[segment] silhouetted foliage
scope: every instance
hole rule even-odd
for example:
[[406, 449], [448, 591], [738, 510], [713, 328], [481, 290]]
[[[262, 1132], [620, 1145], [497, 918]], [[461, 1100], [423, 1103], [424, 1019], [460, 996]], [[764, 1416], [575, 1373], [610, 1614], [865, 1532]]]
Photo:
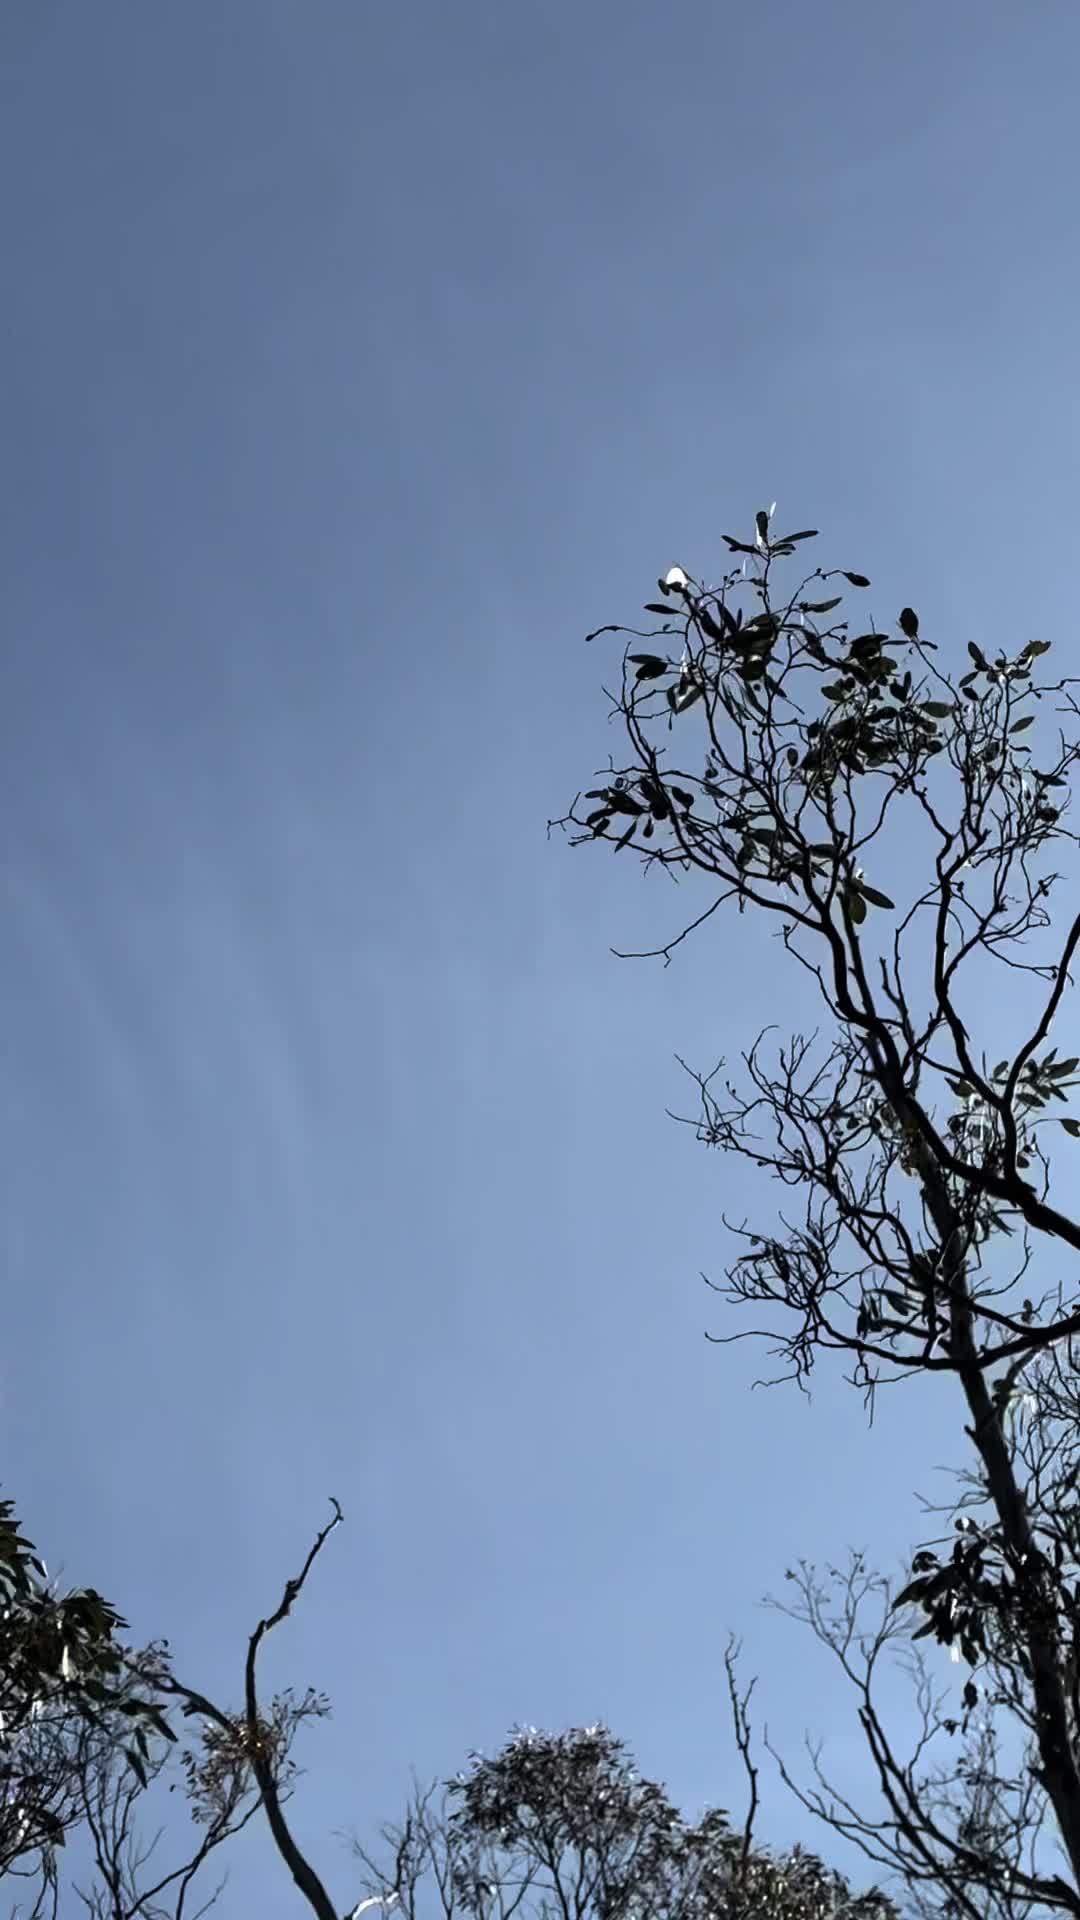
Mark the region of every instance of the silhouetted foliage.
[[[1069, 1210], [1080, 1116], [1068, 1104], [1080, 1081], [1080, 1043], [1069, 1053], [1067, 994], [1080, 937], [1080, 888], [1070, 807], [1080, 747], [1075, 682], [1049, 672], [1045, 640], [998, 652], [974, 639], [939, 645], [909, 605], [891, 622], [847, 615], [845, 593], [867, 594], [866, 574], [799, 565], [813, 530], [777, 535], [771, 511], [758, 513], [748, 540], [725, 536], [731, 563], [714, 586], [675, 566], [660, 581], [648, 628], [599, 628], [628, 636], [614, 708], [624, 744], [562, 823], [575, 842], [609, 843], [706, 890], [652, 954], [665, 960], [726, 905], [765, 917], [816, 1002], [815, 1031], [777, 1038], [771, 1028], [743, 1048], [739, 1071], [695, 1072], [697, 1136], [780, 1182], [784, 1201], [768, 1222], [726, 1221], [737, 1247], [720, 1290], [761, 1314], [782, 1374], [804, 1383], [824, 1351], [847, 1356], [849, 1378], [871, 1400], [883, 1381], [953, 1375], [973, 1462], [951, 1540], [925, 1544], [882, 1624], [862, 1635], [850, 1613], [868, 1594], [861, 1565], [835, 1583], [802, 1570], [803, 1614], [843, 1657], [863, 1694], [861, 1715], [886, 1810], [882, 1820], [816, 1805], [938, 1911], [1014, 1914], [1040, 1906], [1080, 1913], [1080, 1716], [1076, 1687], [1080, 1585], [1074, 1337], [1080, 1331], [1079, 1222]], [[867, 1691], [860, 1656], [874, 1664], [908, 1606], [922, 1613], [918, 1634], [946, 1644], [971, 1671], [955, 1715], [924, 1694], [926, 1725], [912, 1757], [897, 1758]], [[1047, 1812], [1068, 1864], [1067, 1878], [1050, 1869], [1038, 1842]], [[941, 1771], [928, 1746], [950, 1736], [967, 1742], [963, 1759]], [[724, 1021], [738, 1022], [738, 998], [728, 981]], [[1011, 1769], [1001, 1756], [1018, 1735], [1023, 1755]]]
[[786, 1920], [895, 1920], [892, 1905], [876, 1890], [858, 1896], [815, 1856], [797, 1850], [775, 1857], [732, 1826], [724, 1810], [707, 1811], [697, 1823], [684, 1821], [661, 1786], [638, 1775], [623, 1743], [601, 1724], [554, 1734], [520, 1727], [493, 1759], [475, 1755], [471, 1767], [444, 1789], [417, 1790], [403, 1821], [384, 1829], [384, 1852], [378, 1859], [362, 1851], [370, 1900], [408, 1920], [451, 1920], [457, 1910], [480, 1920], [536, 1920], [549, 1915], [568, 1920]]
[[21, 1533], [11, 1500], [0, 1501], [0, 1874], [22, 1874], [63, 1844], [68, 1829], [81, 1818], [76, 1775], [84, 1755], [106, 1749], [121, 1752], [129, 1768], [141, 1769], [152, 1736], [168, 1736], [168, 1729], [154, 1701], [132, 1673], [123, 1639], [126, 1624], [98, 1592], [88, 1588], [65, 1592], [52, 1583], [31, 1542]]
[[[484, 1920], [547, 1920], [750, 1920], [897, 1920], [896, 1908], [877, 1888], [855, 1896], [842, 1876], [799, 1848], [778, 1856], [753, 1841], [759, 1775], [751, 1752], [750, 1689], [737, 1690], [734, 1646], [725, 1657], [735, 1739], [749, 1782], [747, 1815], [738, 1830], [719, 1808], [687, 1823], [659, 1785], [638, 1776], [622, 1742], [600, 1725], [553, 1734], [521, 1727], [494, 1758], [479, 1756], [447, 1787], [416, 1791], [402, 1823], [385, 1829], [381, 1863], [357, 1846], [364, 1886], [343, 1920], [359, 1920], [372, 1907], [422, 1920], [429, 1908], [449, 1920], [458, 1911]], [[216, 1907], [227, 1878], [216, 1870], [223, 1847], [263, 1812], [279, 1855], [308, 1909], [322, 1920], [342, 1920], [323, 1879], [297, 1844], [285, 1811], [297, 1771], [292, 1745], [300, 1727], [330, 1710], [322, 1695], [287, 1691], [260, 1705], [256, 1662], [266, 1635], [289, 1615], [326, 1540], [342, 1519], [337, 1502], [297, 1575], [286, 1582], [279, 1605], [248, 1637], [242, 1708], [228, 1712], [178, 1676], [166, 1644], [133, 1653], [113, 1638], [108, 1670], [114, 1677], [108, 1708], [85, 1715], [74, 1692], [32, 1714], [8, 1750], [19, 1766], [7, 1776], [6, 1818], [20, 1826], [21, 1840], [0, 1863], [15, 1892], [11, 1920], [51, 1920], [77, 1909], [93, 1920], [183, 1920]], [[46, 1790], [58, 1816], [49, 1827], [24, 1823]], [[166, 1796], [178, 1792], [188, 1815], [187, 1831], [169, 1805]], [[75, 1862], [63, 1865], [63, 1840], [78, 1832]]]
[[[287, 1581], [278, 1607], [250, 1634], [243, 1670], [243, 1705], [227, 1710], [179, 1678], [166, 1642], [139, 1651], [123, 1643], [124, 1621], [94, 1593], [57, 1594], [48, 1586], [44, 1569], [14, 1525], [9, 1508], [0, 1509], [0, 1557], [6, 1570], [0, 1738], [0, 1875], [14, 1887], [13, 1920], [44, 1920], [79, 1909], [95, 1920], [180, 1920], [193, 1913], [194, 1884], [218, 1850], [259, 1812], [265, 1814], [276, 1849], [308, 1906], [322, 1920], [337, 1920], [337, 1910], [293, 1835], [284, 1809], [296, 1771], [291, 1747], [300, 1726], [329, 1712], [327, 1700], [310, 1690], [298, 1697], [288, 1689], [264, 1705], [259, 1699], [257, 1665], [263, 1640], [290, 1613], [325, 1542], [343, 1517], [335, 1501], [331, 1519], [316, 1537], [298, 1575]], [[163, 1794], [179, 1789], [191, 1821], [186, 1837], [165, 1815]], [[216, 1903], [224, 1881], [207, 1894], [197, 1892], [200, 1914]], [[66, 1867], [62, 1850], [75, 1834], [80, 1842], [74, 1866]], [[175, 1857], [167, 1864], [160, 1842], [167, 1825]]]

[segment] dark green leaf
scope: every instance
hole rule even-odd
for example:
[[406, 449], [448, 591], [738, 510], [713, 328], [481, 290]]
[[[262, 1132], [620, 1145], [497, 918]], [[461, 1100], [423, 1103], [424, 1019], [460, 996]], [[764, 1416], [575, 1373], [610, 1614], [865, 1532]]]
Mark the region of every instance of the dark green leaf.
[[764, 510], [759, 510], [755, 516], [755, 523], [758, 536], [763, 543], [767, 540], [769, 527], [769, 514]]
[[1061, 1117], [1059, 1123], [1071, 1136], [1080, 1138], [1080, 1122], [1075, 1119], [1067, 1117]]
[[734, 636], [738, 631], [737, 623], [728, 608], [721, 602], [716, 602], [716, 611], [719, 616], [719, 622], [707, 607], [700, 607], [697, 616], [703, 631], [712, 640], [722, 642]]
[[921, 705], [920, 711], [935, 719], [943, 719], [951, 716], [955, 711], [955, 706], [942, 702], [928, 702]]
[[887, 636], [876, 633], [867, 633], [854, 638], [851, 642], [849, 650], [851, 656], [861, 661], [865, 661], [879, 654]]
[[125, 1748], [125, 1756], [142, 1787], [146, 1789], [148, 1785], [148, 1779], [143, 1759], [135, 1747]]
[[896, 904], [883, 893], [861, 882], [859, 890], [863, 898], [871, 904], [885, 909], [894, 910]]
[[1010, 726], [1010, 735], [1015, 735], [1029, 728], [1034, 723], [1034, 715], [1029, 714], [1024, 716]]
[[1041, 641], [1029, 641], [1023, 650], [1024, 656], [1035, 657], [1043, 654], [1049, 651], [1052, 643]]
[[905, 636], [913, 640], [918, 637], [919, 625], [918, 617], [911, 607], [903, 607], [899, 615], [898, 623]]
[[917, 1578], [904, 1587], [892, 1603], [894, 1609], [907, 1604], [916, 1604], [922, 1599], [930, 1584], [930, 1580], [926, 1578]]
[[807, 529], [781, 536], [773, 542], [774, 547], [782, 544], [789, 545], [812, 538], [818, 537], [818, 529]]
[[669, 671], [670, 663], [657, 656], [636, 654], [628, 656], [629, 660], [639, 668], [634, 678], [638, 682], [655, 679], [662, 676], [665, 672]]
[[841, 597], [837, 596], [820, 602], [798, 602], [799, 608], [802, 612], [818, 615], [830, 612], [841, 603]]
[[867, 911], [865, 901], [859, 892], [850, 892], [844, 896], [844, 906], [850, 921], [855, 925], [861, 925], [865, 920]]
[[871, 584], [869, 578], [861, 573], [844, 570], [844, 576], [849, 582], [853, 586], [857, 588], [868, 588]]
[[674, 704], [676, 710], [680, 713], [684, 712], [702, 697], [702, 688], [700, 684], [693, 684], [684, 692], [677, 694]]

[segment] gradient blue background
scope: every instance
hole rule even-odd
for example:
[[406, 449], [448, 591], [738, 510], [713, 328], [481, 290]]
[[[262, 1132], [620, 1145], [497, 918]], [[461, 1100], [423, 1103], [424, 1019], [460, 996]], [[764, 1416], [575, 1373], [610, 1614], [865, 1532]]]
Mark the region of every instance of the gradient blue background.
[[[1078, 395], [1077, 14], [1072, 4], [569, 4], [250, 1], [9, 5], [0, 14], [4, 303], [2, 866], [4, 1329], [0, 1384], [3, 1478], [46, 1554], [122, 1603], [140, 1636], [168, 1632], [187, 1675], [235, 1698], [245, 1634], [294, 1568], [333, 1491], [348, 1515], [266, 1674], [330, 1690], [336, 1718], [308, 1739], [296, 1821], [344, 1909], [354, 1882], [336, 1833], [397, 1810], [410, 1768], [448, 1772], [511, 1725], [607, 1718], [684, 1802], [742, 1805], [720, 1665], [727, 1630], [740, 1631], [772, 1735], [794, 1754], [804, 1725], [824, 1730], [842, 1779], [864, 1775], [851, 1703], [800, 1633], [756, 1607], [792, 1557], [866, 1544], [891, 1566], [923, 1526], [912, 1493], [940, 1494], [956, 1436], [946, 1393], [898, 1393], [868, 1434], [859, 1401], [826, 1376], [814, 1398], [748, 1391], [763, 1355], [706, 1346], [702, 1329], [733, 1326], [696, 1276], [722, 1263], [721, 1208], [739, 1209], [738, 1177], [663, 1116], [683, 1096], [674, 1053], [710, 1063], [790, 1004], [790, 979], [750, 923], [729, 922], [666, 973], [608, 953], [674, 928], [681, 903], [626, 865], [546, 843], [544, 827], [605, 755], [604, 656], [582, 633], [633, 611], [668, 564], [718, 571], [721, 534], [778, 496], [780, 521], [824, 529], [825, 558], [872, 573], [882, 614], [912, 600], [942, 634], [1072, 640]], [[228, 1912], [299, 1910], [263, 1835], [238, 1858]], [[768, 1776], [762, 1834], [822, 1839]]]

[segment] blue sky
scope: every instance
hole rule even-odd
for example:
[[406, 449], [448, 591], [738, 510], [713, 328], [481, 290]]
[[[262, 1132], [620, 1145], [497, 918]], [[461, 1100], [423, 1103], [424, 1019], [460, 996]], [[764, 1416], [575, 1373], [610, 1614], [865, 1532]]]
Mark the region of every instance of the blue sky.
[[[244, 1639], [337, 1494], [349, 1516], [267, 1672], [333, 1693], [335, 1721], [309, 1737], [298, 1821], [345, 1906], [349, 1866], [332, 1833], [396, 1811], [409, 1771], [447, 1771], [513, 1724], [608, 1719], [690, 1807], [740, 1794], [720, 1667], [727, 1630], [740, 1631], [772, 1733], [793, 1746], [808, 1723], [855, 1769], [849, 1705], [800, 1636], [756, 1607], [791, 1558], [867, 1544], [891, 1565], [920, 1528], [914, 1488], [933, 1494], [956, 1445], [944, 1394], [886, 1406], [873, 1433], [835, 1379], [814, 1398], [749, 1392], [755, 1354], [705, 1345], [719, 1312], [696, 1276], [719, 1268], [738, 1177], [664, 1119], [681, 1094], [674, 1054], [712, 1061], [787, 1004], [786, 977], [748, 924], [731, 922], [667, 973], [609, 955], [669, 927], [673, 903], [629, 868], [548, 843], [543, 830], [605, 753], [602, 659], [580, 636], [633, 610], [668, 564], [716, 571], [721, 535], [776, 497], [784, 522], [823, 528], [830, 560], [870, 572], [883, 610], [911, 601], [945, 633], [1070, 637], [1078, 368], [1074, 93], [1080, 30], [1072, 5], [646, 4], [230, 0], [223, 7], [100, 3], [8, 9], [3, 25], [4, 414], [3, 1005], [6, 1338], [0, 1368], [4, 1476], [45, 1554], [114, 1597], [142, 1636], [165, 1632], [195, 1682], [235, 1695]], [[293, 1911], [267, 1844], [246, 1849], [233, 1882], [237, 1910]], [[761, 1831], [782, 1840], [807, 1830], [777, 1784]]]

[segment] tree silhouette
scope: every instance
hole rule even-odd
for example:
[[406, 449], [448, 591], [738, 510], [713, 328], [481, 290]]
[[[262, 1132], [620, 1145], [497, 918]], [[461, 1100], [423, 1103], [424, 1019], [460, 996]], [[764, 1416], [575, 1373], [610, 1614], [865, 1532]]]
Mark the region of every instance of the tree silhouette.
[[[780, 1857], [752, 1843], [751, 1818], [739, 1832], [722, 1809], [709, 1810], [695, 1823], [684, 1821], [661, 1786], [639, 1776], [623, 1743], [601, 1724], [554, 1733], [519, 1727], [495, 1757], [480, 1756], [446, 1788], [417, 1789], [402, 1822], [386, 1826], [378, 1858], [359, 1848], [371, 1902], [407, 1920], [451, 1920], [456, 1913], [484, 1920], [683, 1920], [894, 1920], [895, 1908], [877, 1889], [855, 1896], [842, 1876], [798, 1848]], [[745, 1700], [736, 1699], [737, 1727], [746, 1733]]]
[[[767, 1221], [726, 1220], [735, 1247], [719, 1290], [750, 1307], [785, 1376], [804, 1384], [823, 1351], [846, 1356], [848, 1378], [871, 1400], [883, 1382], [952, 1374], [973, 1464], [952, 1545], [926, 1544], [882, 1626], [860, 1635], [849, 1607], [868, 1598], [859, 1565], [843, 1580], [838, 1612], [813, 1574], [803, 1570], [803, 1614], [848, 1660], [857, 1642], [873, 1663], [896, 1631], [895, 1608], [918, 1607], [922, 1633], [950, 1646], [971, 1670], [959, 1719], [925, 1698], [928, 1722], [914, 1761], [898, 1760], [860, 1678], [863, 1723], [887, 1810], [883, 1823], [843, 1814], [837, 1822], [920, 1892], [965, 1913], [1080, 1907], [1080, 1763], [1076, 1684], [1080, 1587], [1073, 1339], [1080, 1330], [1080, 1289], [1067, 1278], [1080, 1245], [1080, 1223], [1068, 1209], [1080, 1118], [1067, 1110], [1080, 1065], [1062, 1041], [1080, 922], [1071, 786], [1080, 750], [1075, 683], [1047, 672], [1048, 642], [1030, 639], [1013, 653], [938, 645], [907, 606], [891, 629], [847, 616], [845, 599], [870, 587], [862, 572], [799, 565], [814, 531], [776, 534], [771, 510], [758, 512], [749, 540], [725, 536], [729, 565], [715, 586], [675, 566], [659, 581], [647, 628], [601, 627], [627, 638], [613, 709], [622, 737], [619, 755], [560, 823], [574, 842], [608, 843], [705, 890], [651, 955], [665, 960], [726, 907], [764, 917], [816, 999], [819, 1033], [761, 1034], [742, 1051], [739, 1071], [694, 1072], [697, 1136], [776, 1180], [783, 1198]], [[920, 1767], [932, 1736], [950, 1728], [976, 1747], [945, 1777]], [[1034, 1844], [1048, 1812], [1066, 1858], [1066, 1877], [1041, 1864], [1045, 1845], [1022, 1861], [1017, 1835]], [[1023, 1759], [1010, 1776], [999, 1772], [1004, 1718], [1023, 1738]]]

